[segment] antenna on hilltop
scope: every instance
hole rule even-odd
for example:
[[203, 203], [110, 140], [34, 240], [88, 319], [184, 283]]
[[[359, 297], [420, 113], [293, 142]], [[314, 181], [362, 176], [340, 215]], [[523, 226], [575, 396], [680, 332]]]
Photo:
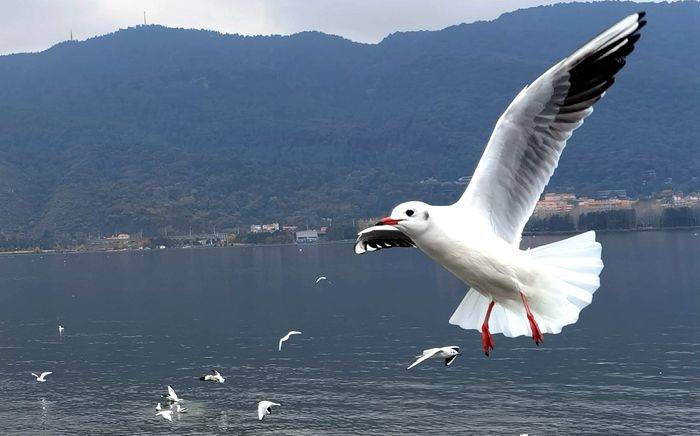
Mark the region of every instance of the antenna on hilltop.
[[146, 16], [146, 11], [144, 11], [143, 14], [143, 22], [144, 26], [147, 25]]

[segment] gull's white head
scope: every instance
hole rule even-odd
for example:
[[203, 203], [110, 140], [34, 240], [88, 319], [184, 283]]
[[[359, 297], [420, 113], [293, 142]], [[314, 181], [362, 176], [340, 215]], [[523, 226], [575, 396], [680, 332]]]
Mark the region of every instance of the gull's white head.
[[390, 225], [400, 230], [411, 238], [415, 238], [419, 236], [427, 230], [431, 223], [430, 212], [431, 206], [425, 203], [418, 201], [411, 201], [400, 204], [394, 208], [389, 216], [380, 220], [376, 225]]
[[457, 349], [450, 347], [447, 348], [442, 351], [450, 357], [460, 355], [460, 353]]

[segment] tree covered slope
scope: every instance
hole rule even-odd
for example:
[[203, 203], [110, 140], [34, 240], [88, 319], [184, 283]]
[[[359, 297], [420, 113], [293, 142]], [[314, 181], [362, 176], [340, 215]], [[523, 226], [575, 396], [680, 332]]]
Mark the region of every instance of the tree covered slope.
[[643, 8], [649, 13], [641, 41], [612, 89], [570, 141], [549, 189], [572, 189], [583, 195], [602, 189], [624, 189], [640, 195], [668, 187], [687, 191], [700, 190], [700, 112], [700, 5], [696, 2], [649, 4], [604, 2], [541, 7], [508, 13], [494, 21], [454, 26], [440, 31], [394, 33], [378, 44], [361, 44], [313, 31], [290, 36], [248, 37], [143, 25], [81, 42], [63, 42], [41, 53], [0, 56], [0, 232], [38, 234], [42, 232], [153, 231], [167, 226], [175, 230], [223, 228], [260, 221], [315, 223], [322, 217], [344, 219], [381, 214], [399, 202], [414, 198], [436, 203], [454, 201], [465, 187], [453, 181], [472, 173], [497, 118], [520, 89], [568, 53], [622, 17]]

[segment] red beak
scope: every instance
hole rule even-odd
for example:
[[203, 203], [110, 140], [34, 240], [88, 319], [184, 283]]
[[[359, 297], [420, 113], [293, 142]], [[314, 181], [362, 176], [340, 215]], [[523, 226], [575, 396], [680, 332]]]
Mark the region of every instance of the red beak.
[[377, 226], [382, 225], [395, 225], [402, 221], [401, 219], [393, 219], [389, 217], [384, 217], [386, 218], [383, 218], [376, 224]]

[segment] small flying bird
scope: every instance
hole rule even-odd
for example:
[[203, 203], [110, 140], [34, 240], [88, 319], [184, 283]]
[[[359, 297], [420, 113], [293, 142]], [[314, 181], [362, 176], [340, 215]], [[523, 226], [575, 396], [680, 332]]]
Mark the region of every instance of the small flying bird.
[[446, 346], [448, 347], [434, 348], [424, 350], [422, 354], [418, 356], [416, 356], [417, 360], [406, 369], [410, 369], [424, 361], [430, 358], [439, 358], [444, 359], [445, 366], [450, 366], [456, 358], [459, 354], [460, 356], [459, 347], [455, 346]]
[[163, 397], [170, 403], [177, 403], [182, 401], [182, 399], [178, 397], [176, 393], [173, 388], [169, 385], [167, 386], [168, 394], [163, 394]]
[[59, 334], [62, 334], [64, 332], [65, 328], [61, 325], [60, 326], [59, 324], [58, 329]]
[[[646, 24], [644, 11], [626, 17], [553, 66], [518, 94], [497, 122], [481, 158], [465, 191], [455, 204], [444, 206], [435, 206], [416, 201], [400, 204], [374, 226], [360, 232], [354, 249], [357, 254], [393, 247], [417, 247], [471, 287], [448, 322], [481, 332], [483, 352], [488, 356], [494, 345], [491, 333], [501, 333], [509, 337], [530, 335], [537, 345], [543, 342], [543, 333], [559, 334], [564, 326], [577, 322], [580, 311], [592, 302], [593, 294], [600, 285], [599, 275], [603, 267], [601, 248], [593, 231], [529, 250], [520, 250], [523, 229], [554, 172], [567, 141], [573, 133], [593, 111], [593, 106], [614, 83], [616, 73], [622, 69], [640, 37], [640, 30]], [[624, 132], [624, 126], [616, 126], [616, 131]]]
[[320, 281], [327, 280], [327, 277], [323, 276], [319, 276], [316, 280], [316, 284], [318, 284]]
[[258, 404], [258, 416], [259, 420], [263, 420], [263, 418], [267, 415], [271, 415], [272, 413], [272, 406], [280, 406], [280, 404], [264, 400], [266, 401], [260, 401]]
[[200, 379], [202, 381], [212, 381], [220, 383], [224, 383], [225, 379], [217, 370], [213, 369], [212, 369], [210, 374], [206, 374], [201, 376]]
[[156, 411], [160, 411], [162, 410], [162, 406], [160, 402], [158, 402], [155, 408]]
[[281, 351], [282, 345], [282, 343], [286, 341], [293, 335], [298, 335], [302, 333], [303, 332], [297, 331], [291, 331], [288, 333], [283, 337], [279, 340], [278, 349], [280, 351]]
[[187, 413], [188, 411], [188, 409], [186, 408], [180, 407], [182, 406], [178, 403], [176, 403], [176, 412], [181, 413]]
[[32, 372], [31, 375], [35, 377], [37, 382], [42, 382], [42, 383], [46, 381], [45, 377], [53, 373], [51, 372], [43, 372], [39, 375], [36, 374]]
[[155, 415], [158, 416], [160, 416], [164, 419], [172, 422], [172, 415], [173, 411], [169, 409], [165, 410], [158, 411]]

